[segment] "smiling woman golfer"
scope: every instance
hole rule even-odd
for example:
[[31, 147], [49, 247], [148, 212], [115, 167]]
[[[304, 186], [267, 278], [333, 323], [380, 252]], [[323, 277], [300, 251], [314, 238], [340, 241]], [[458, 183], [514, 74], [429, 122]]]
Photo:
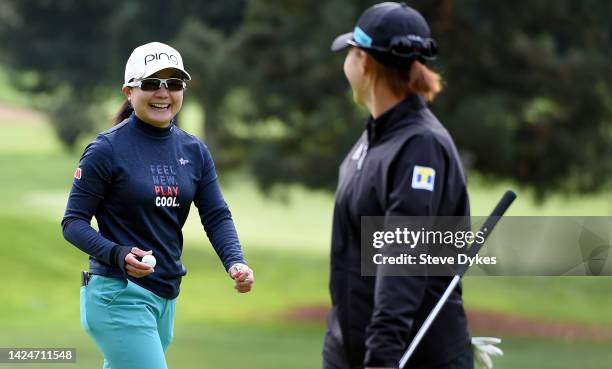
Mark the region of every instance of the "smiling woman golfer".
[[[84, 278], [84, 285], [81, 289], [81, 322], [103, 353], [105, 369], [166, 369], [165, 352], [172, 340], [175, 306], [181, 279], [187, 272], [181, 261], [183, 242], [182, 230], [192, 202], [198, 209], [202, 223], [213, 246], [239, 292], [249, 292], [253, 283], [253, 273], [245, 264], [237, 234], [228, 207], [221, 194], [213, 161], [207, 148], [199, 139], [181, 130], [172, 122], [182, 105], [185, 87], [190, 75], [185, 71], [180, 54], [168, 45], [152, 42], [136, 48], [127, 61], [123, 91], [134, 112], [125, 120], [99, 135], [86, 148], [76, 173], [62, 225], [65, 238], [89, 255], [91, 278]], [[138, 260], [146, 254], [151, 254], [158, 260], [154, 268]], [[90, 226], [92, 216], [96, 217], [99, 233]]]
[[[441, 89], [440, 77], [423, 64], [436, 56], [436, 47], [425, 19], [408, 5], [388, 2], [376, 5], [364, 11], [353, 32], [338, 36], [331, 46], [334, 51], [349, 48], [344, 65], [344, 72], [350, 84], [356, 102], [366, 107], [371, 115], [365, 126], [365, 131], [341, 165], [333, 219], [330, 286], [333, 307], [329, 317], [323, 353], [324, 369], [398, 368], [400, 358], [427, 315], [443, 293], [451, 277], [423, 277], [361, 276], [361, 258], [360, 245], [362, 216], [469, 216], [469, 205], [463, 171], [456, 149], [449, 134], [427, 107], [425, 100], [432, 100]], [[410, 368], [456, 369], [473, 367], [470, 339], [459, 286], [452, 294], [408, 364]]]

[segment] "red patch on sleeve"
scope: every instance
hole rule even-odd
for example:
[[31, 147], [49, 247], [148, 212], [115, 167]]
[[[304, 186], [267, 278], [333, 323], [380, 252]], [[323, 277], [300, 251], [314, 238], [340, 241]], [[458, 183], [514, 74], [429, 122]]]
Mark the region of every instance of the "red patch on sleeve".
[[74, 173], [74, 178], [77, 178], [75, 179], [80, 180], [82, 175], [82, 171], [80, 167], [76, 169]]

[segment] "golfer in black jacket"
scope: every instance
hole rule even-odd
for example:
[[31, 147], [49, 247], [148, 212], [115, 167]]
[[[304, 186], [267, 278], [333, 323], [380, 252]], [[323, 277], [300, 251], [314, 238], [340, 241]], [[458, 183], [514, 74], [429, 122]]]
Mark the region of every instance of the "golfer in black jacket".
[[[323, 355], [323, 369], [384, 368], [397, 368], [401, 356], [429, 312], [441, 296], [452, 277], [366, 277], [361, 275], [360, 233], [362, 216], [469, 216], [469, 203], [464, 174], [452, 137], [426, 106], [441, 89], [440, 76], [426, 67], [424, 62], [435, 57], [437, 50], [426, 21], [418, 12], [404, 4], [382, 3], [365, 10], [352, 32], [337, 37], [332, 46], [333, 51], [349, 48], [343, 68], [356, 102], [366, 107], [371, 115], [365, 125], [365, 130], [340, 167], [333, 222], [330, 289], [333, 307], [329, 317]], [[473, 368], [473, 355], [459, 286], [452, 294], [408, 364], [409, 368]]]

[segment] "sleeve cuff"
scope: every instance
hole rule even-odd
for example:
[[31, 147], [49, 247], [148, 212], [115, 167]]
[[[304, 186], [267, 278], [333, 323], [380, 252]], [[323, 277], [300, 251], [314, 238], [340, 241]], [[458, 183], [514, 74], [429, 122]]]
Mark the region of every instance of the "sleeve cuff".
[[112, 248], [111, 253], [110, 261], [113, 266], [119, 267], [124, 274], [127, 274], [125, 267], [125, 257], [130, 253], [132, 248], [127, 246], [116, 245]]
[[243, 264], [247, 266], [249, 266], [247, 262], [243, 259], [239, 259], [241, 260], [235, 260], [230, 262], [225, 265], [226, 271], [230, 272], [229, 271], [229, 270], [233, 265], [238, 264]]

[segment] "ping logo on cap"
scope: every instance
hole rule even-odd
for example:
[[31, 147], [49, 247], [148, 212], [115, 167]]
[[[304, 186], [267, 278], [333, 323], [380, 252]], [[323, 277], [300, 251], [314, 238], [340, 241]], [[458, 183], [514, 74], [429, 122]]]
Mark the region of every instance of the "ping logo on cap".
[[150, 62], [158, 60], [160, 60], [164, 55], [167, 60], [171, 61], [175, 64], [178, 65], [178, 61], [176, 56], [167, 54], [168, 53], [160, 52], [162, 53], [147, 54], [144, 58], [144, 64], [146, 65]]
[[422, 189], [432, 191], [434, 190], [435, 175], [435, 171], [433, 168], [415, 165], [414, 167], [412, 181], [412, 188], [417, 189]]

